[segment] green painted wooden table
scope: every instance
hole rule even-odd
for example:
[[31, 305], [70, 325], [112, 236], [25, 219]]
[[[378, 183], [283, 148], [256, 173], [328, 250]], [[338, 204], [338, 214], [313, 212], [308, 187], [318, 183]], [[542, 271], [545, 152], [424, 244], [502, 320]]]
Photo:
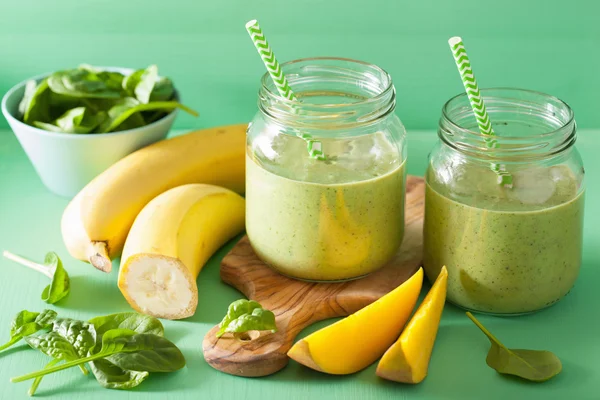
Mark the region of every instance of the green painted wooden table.
[[[588, 188], [586, 202], [585, 241], [581, 275], [573, 291], [563, 300], [551, 308], [533, 315], [514, 318], [481, 317], [481, 321], [510, 347], [550, 349], [562, 359], [564, 370], [559, 376], [545, 384], [531, 384], [501, 376], [485, 365], [485, 358], [489, 345], [488, 341], [457, 307], [446, 305], [427, 379], [422, 384], [410, 386], [384, 381], [375, 377], [375, 365], [351, 376], [330, 376], [312, 371], [292, 361], [282, 372], [263, 378], [243, 378], [226, 375], [212, 369], [203, 359], [201, 345], [204, 334], [220, 320], [230, 302], [240, 297], [239, 293], [219, 281], [219, 261], [231, 247], [231, 243], [217, 253], [199, 275], [199, 309], [194, 317], [183, 321], [165, 321], [167, 337], [176, 342], [187, 358], [187, 368], [168, 375], [155, 374], [139, 387], [130, 391], [113, 391], [101, 388], [92, 377], [85, 377], [77, 370], [63, 371], [45, 378], [38, 392], [38, 396], [77, 399], [226, 399], [230, 400], [301, 399], [464, 399], [475, 398], [498, 399], [600, 399], [600, 289], [600, 247], [600, 211], [594, 208], [600, 201], [600, 131], [581, 131], [578, 145], [586, 164]], [[108, 276], [68, 256], [61, 239], [59, 225], [62, 212], [68, 200], [49, 193], [43, 186], [12, 133], [4, 129], [0, 134], [0, 251], [5, 249], [36, 259], [42, 259], [46, 251], [58, 251], [72, 278], [72, 291], [69, 297], [54, 308], [62, 315], [81, 319], [130, 309], [118, 290], [115, 271]], [[48, 278], [3, 259], [0, 263], [0, 338], [7, 338], [11, 318], [21, 309], [39, 310], [47, 306], [39, 298]], [[47, 357], [23, 344], [0, 355], [0, 399], [25, 398], [29, 383], [11, 384], [8, 378], [42, 368]], [[411, 131], [408, 136], [409, 148], [408, 173], [422, 175], [426, 165], [426, 156], [436, 139], [433, 131]], [[306, 330], [303, 335], [327, 324], [326, 320]]]

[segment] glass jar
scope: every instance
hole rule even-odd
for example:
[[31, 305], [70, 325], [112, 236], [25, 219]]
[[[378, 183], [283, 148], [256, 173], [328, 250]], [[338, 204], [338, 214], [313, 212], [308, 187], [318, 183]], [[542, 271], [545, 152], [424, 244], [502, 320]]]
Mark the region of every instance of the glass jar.
[[[457, 305], [474, 311], [497, 314], [519, 314], [532, 312], [550, 306], [568, 293], [578, 276], [581, 261], [584, 203], [584, 170], [582, 160], [574, 145], [576, 138], [576, 125], [573, 112], [567, 104], [557, 98], [541, 93], [517, 89], [489, 89], [482, 92], [497, 140], [497, 147], [489, 146], [489, 138], [479, 133], [472, 109], [465, 93], [448, 101], [443, 108], [438, 131], [439, 141], [431, 153], [426, 178], [426, 203], [424, 229], [424, 268], [429, 279], [433, 282], [444, 264], [448, 270], [448, 299]], [[494, 162], [514, 178], [512, 187], [500, 186], [498, 174], [490, 168]]]
[[[284, 275], [305, 280], [322, 281], [347, 280], [363, 276], [383, 266], [393, 257], [402, 242], [404, 230], [405, 162], [405, 130], [395, 113], [395, 92], [390, 75], [377, 66], [353, 60], [336, 58], [314, 58], [293, 61], [282, 65], [282, 69], [299, 101], [290, 101], [279, 95], [270, 77], [265, 74], [259, 94], [259, 111], [249, 126], [247, 136], [246, 183], [246, 227], [248, 236], [257, 255], [267, 264]], [[325, 160], [311, 158], [307, 150], [307, 142], [298, 136], [307, 134], [321, 142]]]

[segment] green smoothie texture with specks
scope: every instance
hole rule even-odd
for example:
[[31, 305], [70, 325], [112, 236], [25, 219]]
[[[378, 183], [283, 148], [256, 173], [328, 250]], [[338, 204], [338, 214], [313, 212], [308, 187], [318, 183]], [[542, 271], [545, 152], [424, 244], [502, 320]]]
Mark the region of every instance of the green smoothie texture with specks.
[[[259, 257], [270, 266], [285, 275], [302, 279], [320, 281], [330, 281], [350, 279], [365, 275], [380, 268], [394, 256], [401, 244], [404, 232], [404, 194], [405, 178], [404, 163], [392, 162], [384, 169], [354, 171], [325, 164], [313, 164], [309, 170], [312, 182], [296, 180], [269, 171], [248, 156], [246, 162], [246, 230], [253, 248]], [[313, 182], [319, 179], [323, 182]]]
[[584, 204], [584, 194], [569, 168], [561, 165], [552, 167], [536, 167], [514, 174], [514, 189], [503, 189], [498, 186], [492, 172], [484, 169], [463, 170], [464, 181], [485, 186], [475, 190], [470, 198], [466, 196], [460, 201], [451, 198], [451, 194], [435, 181], [430, 171], [426, 192], [424, 230], [424, 268], [429, 279], [433, 281], [444, 264], [448, 270], [448, 300], [470, 310], [502, 314], [515, 314], [531, 312], [551, 305], [567, 294], [574, 284], [579, 272], [581, 260]]

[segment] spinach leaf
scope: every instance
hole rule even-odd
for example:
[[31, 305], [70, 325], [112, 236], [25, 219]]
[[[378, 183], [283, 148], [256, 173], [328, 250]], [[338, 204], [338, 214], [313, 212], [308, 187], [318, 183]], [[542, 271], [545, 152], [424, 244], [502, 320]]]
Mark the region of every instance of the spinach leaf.
[[99, 125], [107, 117], [105, 112], [101, 111], [95, 114], [93, 113], [85, 107], [76, 107], [66, 111], [65, 113], [51, 123], [47, 123], [39, 121], [34, 121], [33, 124], [37, 127], [55, 132], [68, 133], [89, 133]]
[[158, 76], [158, 69], [156, 65], [151, 65], [144, 71], [140, 78], [140, 82], [136, 85], [135, 90], [135, 94], [138, 101], [143, 104], [147, 104], [150, 100], [151, 95], [155, 86]]
[[175, 91], [174, 86], [172, 82], [169, 78], [165, 77], [161, 77], [155, 84], [150, 97], [150, 101], [166, 101], [171, 100], [174, 96]]
[[39, 313], [35, 320], [35, 323], [42, 327], [42, 329], [46, 329], [51, 327], [50, 326], [53, 324], [57, 317], [57, 313], [56, 312], [52, 310], [44, 309], [43, 311]]
[[73, 344], [68, 340], [56, 332], [49, 332], [38, 335], [26, 337], [25, 340], [32, 348], [36, 349], [53, 358], [61, 360], [66, 360], [70, 361], [79, 358], [79, 356]]
[[233, 320], [245, 314], [251, 313], [254, 309], [258, 309], [263, 307], [257, 302], [252, 300], [240, 299], [233, 302], [229, 305], [226, 316], [223, 319], [219, 325], [223, 331]]
[[143, 118], [134, 108], [140, 105], [138, 100], [132, 97], [127, 97], [118, 101], [108, 110], [106, 119], [101, 123], [97, 129], [98, 133], [105, 133], [117, 130], [134, 129], [145, 125], [145, 122]]
[[131, 330], [137, 333], [148, 333], [160, 336], [164, 336], [164, 328], [161, 322], [157, 319], [151, 316], [146, 315], [133, 312], [125, 312], [92, 318], [88, 322], [94, 325], [97, 337], [94, 352], [99, 352], [102, 345], [102, 336], [108, 331], [114, 329], [126, 329]]
[[34, 97], [36, 93], [36, 90], [38, 86], [36, 80], [28, 80], [25, 84], [24, 95], [18, 106], [18, 114], [21, 119], [23, 119], [25, 114], [31, 106], [31, 102]]
[[68, 275], [62, 264], [61, 260], [56, 253], [50, 252], [46, 254], [44, 264], [36, 263], [7, 251], [4, 251], [3, 256], [9, 259], [45, 275], [53, 281], [43, 290], [41, 299], [50, 304], [54, 304], [64, 298], [70, 292], [70, 280]]
[[221, 337], [224, 333], [229, 332], [236, 333], [245, 332], [251, 330], [269, 330], [276, 331], [275, 315], [270, 311], [263, 309], [261, 305], [257, 302], [252, 300], [240, 299], [230, 304], [226, 315], [219, 325], [220, 329], [217, 333], [216, 337]]
[[[32, 348], [37, 349], [49, 356], [55, 359], [46, 366], [45, 369], [54, 366], [57, 362], [62, 360], [71, 361], [78, 359], [80, 355], [71, 341], [56, 332], [50, 332], [35, 336], [30, 336], [25, 338], [25, 340]], [[42, 377], [37, 377], [33, 383], [29, 391], [30, 397], [34, 394], [42, 380]], [[89, 373], [85, 366], [81, 365], [79, 366], [85, 376]]]
[[122, 89], [126, 92], [127, 97], [131, 97], [135, 98], [135, 89], [137, 85], [140, 81], [141, 77], [145, 70], [141, 69], [133, 72], [129, 75], [125, 77], [122, 82]]
[[[96, 345], [92, 352], [94, 353], [99, 352], [102, 345], [102, 337], [107, 331], [115, 329], [127, 329], [139, 333], [147, 333], [159, 336], [164, 336], [164, 328], [161, 322], [154, 317], [133, 312], [126, 312], [97, 317], [90, 319], [89, 322], [95, 326], [97, 336]], [[111, 362], [107, 359], [100, 359], [90, 363], [92, 371], [101, 385], [108, 388], [121, 389], [126, 389], [137, 386], [148, 376], [148, 372], [132, 371], [121, 368]]]
[[49, 108], [49, 97], [50, 93], [47, 79], [43, 79], [38, 85], [34, 80], [26, 81], [24, 96], [19, 105], [18, 110], [22, 120], [28, 124], [32, 124], [33, 121], [50, 121]]
[[94, 326], [99, 337], [108, 331], [114, 329], [126, 329], [131, 330], [137, 333], [149, 333], [164, 337], [164, 328], [161, 322], [155, 317], [134, 312], [125, 312], [123, 313], [118, 313], [92, 318], [88, 322], [94, 325]]
[[48, 85], [53, 92], [72, 97], [83, 98], [110, 98], [117, 99], [121, 97], [121, 88], [114, 85], [113, 82], [103, 80], [98, 74], [87, 69], [73, 69], [69, 70], [59, 71], [54, 73], [48, 77]]
[[41, 296], [42, 300], [50, 304], [54, 304], [66, 296], [70, 290], [70, 280], [68, 274], [64, 268], [60, 259], [57, 254], [53, 252], [47, 253], [44, 261], [44, 265], [53, 271], [51, 283], [44, 289]]
[[125, 370], [153, 372], [170, 372], [183, 368], [185, 364], [185, 359], [182, 353], [173, 343], [162, 337], [152, 334], [139, 334], [127, 329], [112, 329], [103, 334], [101, 350], [95, 354], [59, 365], [10, 379], [13, 383], [32, 379], [100, 359], [107, 359], [111, 363]]
[[7, 349], [24, 338], [41, 330], [48, 329], [57, 315], [53, 310], [45, 310], [40, 313], [23, 310], [17, 314], [11, 323], [10, 336], [10, 340], [6, 343], [0, 346], [0, 351]]
[[112, 363], [126, 370], [157, 372], [171, 372], [183, 368], [185, 361], [184, 357], [180, 351], [175, 345], [165, 338], [152, 334], [138, 334], [133, 331], [126, 329], [114, 329], [105, 333], [102, 340], [102, 348], [99, 354], [108, 354], [107, 359]]
[[[182, 109], [193, 115], [197, 116], [198, 114], [193, 110], [175, 101], [171, 101], [151, 102], [147, 104], [143, 104], [133, 98], [129, 97], [123, 99], [113, 106], [108, 112], [108, 118], [101, 124], [97, 130], [100, 133], [105, 133], [115, 131], [118, 127], [120, 131], [124, 127], [120, 126], [131, 117], [139, 116], [142, 122], [140, 126], [145, 124], [142, 117], [138, 113], [145, 111], [160, 110], [172, 110], [177, 108]], [[128, 125], [126, 129], [132, 129]]]
[[[11, 322], [11, 336], [15, 335], [24, 325], [34, 322], [40, 317], [40, 313], [36, 312], [32, 312], [27, 310], [23, 310], [16, 315]], [[44, 310], [47, 311], [49, 310]]]
[[96, 75], [98, 79], [102, 80], [106, 85], [109, 88], [115, 91], [121, 91], [122, 83], [125, 77], [122, 73], [115, 71], [109, 71], [94, 67], [88, 64], [81, 64], [78, 69], [82, 70], [87, 71]]
[[134, 97], [142, 104], [147, 104], [150, 100], [154, 88], [158, 78], [158, 69], [156, 65], [152, 65], [144, 70], [138, 70], [126, 77], [124, 79], [122, 84], [123, 88], [129, 96]]
[[159, 77], [157, 65], [135, 71], [126, 77], [120, 73], [82, 64], [76, 69], [57, 71], [37, 84], [33, 81], [27, 82], [23, 98], [19, 105], [19, 113], [25, 123], [48, 131], [62, 133], [105, 133], [142, 127], [157, 120], [177, 108], [196, 116], [196, 112], [174, 100], [175, 89], [171, 80], [165, 77]]
[[109, 361], [105, 359], [98, 359], [90, 364], [93, 373], [99, 383], [105, 388], [118, 389], [129, 389], [137, 386], [145, 380], [150, 374], [146, 371], [135, 371], [125, 370], [113, 364]]
[[72, 344], [79, 357], [85, 357], [95, 346], [97, 336], [94, 325], [84, 321], [66, 318], [58, 318], [53, 322], [52, 331], [61, 336], [71, 344]]
[[548, 351], [529, 350], [517, 349], [508, 349], [494, 336], [468, 311], [467, 316], [473, 321], [488, 338], [491, 342], [491, 346], [486, 359], [487, 364], [501, 374], [508, 374], [518, 376], [529, 381], [542, 382], [550, 379], [560, 373], [562, 369], [562, 365], [557, 356]]
[[57, 126], [51, 123], [44, 122], [38, 121], [33, 121], [33, 126], [34, 126], [40, 129], [46, 130], [52, 132], [61, 133], [61, 129]]
[[251, 314], [246, 314], [239, 317], [234, 320], [226, 327], [225, 332], [237, 333], [246, 332], [252, 330], [271, 330], [273, 333], [277, 331], [275, 317], [271, 311], [262, 309], [254, 309]]

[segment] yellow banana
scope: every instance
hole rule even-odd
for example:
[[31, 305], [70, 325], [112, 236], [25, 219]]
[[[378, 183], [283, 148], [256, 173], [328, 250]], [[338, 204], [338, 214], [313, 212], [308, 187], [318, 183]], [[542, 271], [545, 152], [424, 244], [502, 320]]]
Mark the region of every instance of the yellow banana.
[[160, 195], [148, 203], [137, 217], [128, 235], [123, 251], [119, 273], [118, 285], [122, 293], [133, 308], [140, 312], [162, 318], [173, 319], [185, 318], [194, 314], [198, 301], [196, 279], [202, 267], [213, 253], [229, 240], [243, 231], [245, 219], [245, 200], [239, 195], [225, 188], [203, 184], [188, 184], [171, 189]]
[[134, 152], [116, 163], [94, 179], [72, 200], [65, 210], [61, 224], [63, 239], [69, 252], [73, 257], [89, 262], [97, 268], [108, 273], [112, 269], [111, 258], [118, 256], [122, 250], [127, 234], [136, 216], [151, 199], [171, 188], [190, 183], [206, 183], [225, 187], [240, 193], [244, 193], [245, 155], [245, 133], [247, 124], [201, 130], [159, 142]]

